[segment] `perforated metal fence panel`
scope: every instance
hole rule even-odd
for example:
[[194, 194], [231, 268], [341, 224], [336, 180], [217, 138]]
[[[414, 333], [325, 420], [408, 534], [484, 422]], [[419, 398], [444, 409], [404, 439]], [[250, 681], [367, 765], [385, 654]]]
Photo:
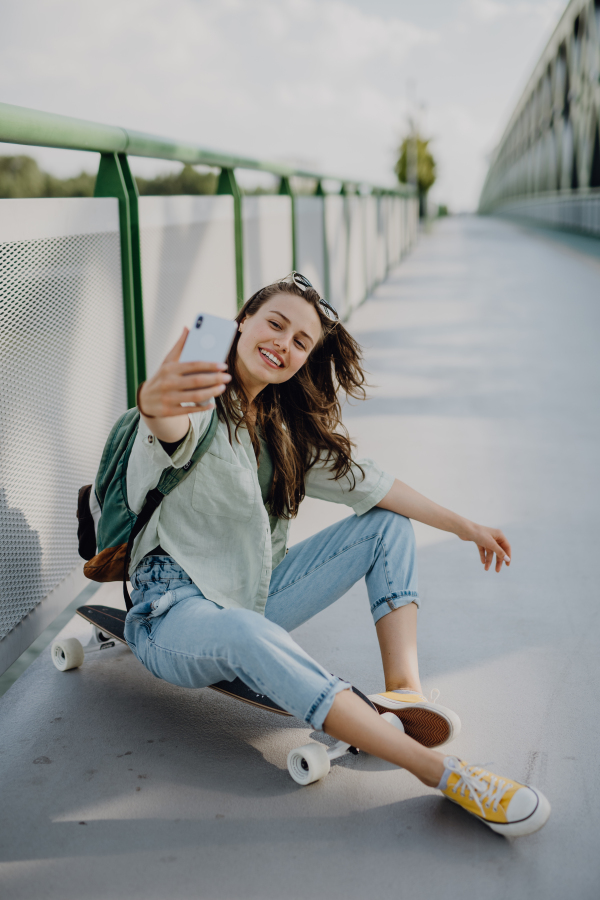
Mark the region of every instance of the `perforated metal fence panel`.
[[401, 222], [401, 211], [402, 201], [394, 197], [389, 199], [390, 209], [388, 224], [390, 239], [390, 256], [389, 260], [391, 266], [398, 263], [401, 257], [402, 251]]
[[252, 196], [243, 198], [244, 281], [245, 300], [262, 287], [290, 273], [292, 269], [292, 219], [290, 196]]
[[385, 198], [377, 197], [377, 216], [376, 263], [378, 276], [378, 280], [382, 280], [385, 276], [387, 269], [387, 254], [386, 231], [386, 217]]
[[376, 261], [377, 251], [376, 245], [377, 233], [376, 212], [377, 214], [377, 198], [372, 196], [363, 197], [364, 212], [365, 252], [365, 278], [367, 289], [370, 292], [378, 282]]
[[348, 304], [350, 309], [354, 309], [366, 296], [365, 224], [364, 217], [364, 198], [357, 196], [350, 196], [346, 198], [349, 217], [349, 244], [348, 275]]
[[342, 316], [347, 315], [347, 274], [348, 252], [348, 226], [345, 209], [346, 205], [346, 198], [340, 195], [329, 195], [324, 198], [325, 204], [325, 223], [329, 262], [331, 301]]
[[141, 197], [139, 201], [145, 337], [148, 375], [152, 375], [180, 335], [183, 325], [189, 325], [200, 311], [233, 319], [236, 314], [236, 285], [233, 196], [208, 196]]
[[324, 238], [324, 210], [323, 197], [315, 196], [297, 197], [295, 201], [296, 225], [296, 268], [312, 282], [320, 293], [324, 294], [326, 290], [325, 279]]
[[[126, 409], [126, 397], [120, 251], [117, 200], [108, 199], [0, 200], [0, 501], [0, 672], [12, 662], [10, 639], [20, 621], [30, 614], [76, 570], [81, 571], [76, 535], [76, 503], [79, 486], [93, 481], [104, 442], [114, 421]], [[63, 607], [74, 598], [63, 598]]]

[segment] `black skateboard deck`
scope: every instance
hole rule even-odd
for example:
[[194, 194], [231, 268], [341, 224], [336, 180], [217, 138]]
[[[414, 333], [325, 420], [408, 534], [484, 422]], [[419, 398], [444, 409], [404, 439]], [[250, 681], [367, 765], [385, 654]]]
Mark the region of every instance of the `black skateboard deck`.
[[[77, 614], [97, 628], [108, 640], [113, 639], [126, 645], [124, 634], [124, 628], [127, 611], [98, 605], [85, 605], [77, 608]], [[247, 703], [288, 717], [290, 714], [265, 695], [255, 693], [238, 678], [231, 682], [224, 681], [208, 686], [212, 689]]]
[[[85, 605], [77, 608], [77, 614], [96, 627], [108, 641], [115, 640], [127, 645], [124, 636], [124, 628], [127, 611], [99, 605]], [[291, 715], [265, 695], [255, 693], [237, 677], [234, 681], [223, 681], [209, 686], [211, 689], [241, 701], [278, 714], [286, 716]], [[371, 701], [358, 688], [352, 687], [353, 692], [359, 696], [370, 706], [375, 709]]]

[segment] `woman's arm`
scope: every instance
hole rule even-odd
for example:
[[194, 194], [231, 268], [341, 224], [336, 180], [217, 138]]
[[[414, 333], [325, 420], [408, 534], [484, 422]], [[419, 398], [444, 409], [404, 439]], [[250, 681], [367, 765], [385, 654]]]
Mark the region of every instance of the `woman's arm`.
[[213, 408], [214, 404], [209, 402], [224, 391], [231, 377], [226, 371], [227, 366], [223, 363], [192, 362], [180, 363], [179, 359], [189, 330], [184, 328], [181, 337], [166, 357], [155, 375], [143, 384], [138, 396], [139, 409], [147, 426], [158, 439], [167, 442], [176, 442], [187, 435], [189, 427], [189, 414], [182, 411], [181, 403], [196, 403], [196, 409], [189, 410], [195, 412]]
[[495, 552], [496, 556], [495, 572], [499, 572], [503, 563], [510, 565], [511, 547], [501, 530], [477, 524], [435, 503], [402, 482], [396, 479], [391, 489], [376, 506], [383, 508], [431, 526], [438, 529], [456, 534], [461, 540], [474, 542], [478, 547], [481, 561], [488, 572], [492, 564]]

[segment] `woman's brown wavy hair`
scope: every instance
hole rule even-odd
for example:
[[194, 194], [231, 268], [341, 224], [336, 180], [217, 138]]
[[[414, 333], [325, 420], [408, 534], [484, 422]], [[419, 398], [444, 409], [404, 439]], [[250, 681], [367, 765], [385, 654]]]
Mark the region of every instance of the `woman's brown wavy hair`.
[[[341, 322], [330, 320], [322, 311], [318, 293], [313, 289], [300, 290], [295, 284], [284, 281], [266, 286], [254, 294], [244, 305], [236, 318], [239, 325], [245, 317], [254, 315], [271, 297], [283, 293], [301, 297], [317, 311], [321, 324], [321, 337], [300, 370], [285, 383], [267, 385], [254, 400], [256, 423], [268, 445], [273, 460], [274, 476], [268, 502], [270, 514], [282, 518], [294, 518], [305, 495], [305, 475], [318, 458], [322, 458], [330, 465], [335, 480], [348, 476], [354, 486], [354, 474], [351, 463], [352, 442], [341, 420], [341, 406], [337, 395], [340, 389], [349, 397], [364, 399], [365, 395], [361, 348]], [[260, 452], [260, 445], [252, 418], [245, 415], [248, 408], [248, 399], [239, 380], [236, 367], [237, 347], [240, 335], [238, 330], [227, 360], [231, 380], [225, 392], [216, 400], [217, 412], [221, 421], [226, 422], [232, 440], [230, 422], [235, 426], [235, 436], [240, 426], [246, 426], [258, 459]]]

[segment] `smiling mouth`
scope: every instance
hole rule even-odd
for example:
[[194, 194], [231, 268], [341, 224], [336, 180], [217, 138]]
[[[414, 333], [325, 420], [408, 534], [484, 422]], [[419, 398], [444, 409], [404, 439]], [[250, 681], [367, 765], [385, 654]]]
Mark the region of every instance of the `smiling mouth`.
[[259, 351], [262, 357], [270, 364], [277, 368], [283, 367], [283, 362], [270, 351], [269, 351], [264, 348], [259, 348]]

